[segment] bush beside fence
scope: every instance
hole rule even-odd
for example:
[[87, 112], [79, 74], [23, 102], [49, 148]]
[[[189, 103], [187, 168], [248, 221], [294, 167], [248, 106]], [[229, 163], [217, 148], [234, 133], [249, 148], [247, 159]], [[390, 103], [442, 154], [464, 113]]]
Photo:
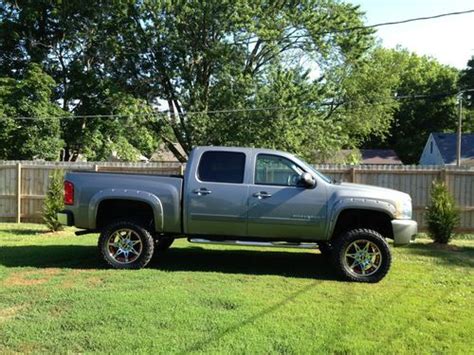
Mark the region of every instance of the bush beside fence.
[[[326, 165], [314, 165], [319, 171], [338, 180], [379, 186], [391, 188], [406, 192], [412, 196], [414, 209], [414, 217], [422, 228], [426, 227], [425, 214], [425, 208], [429, 202], [432, 181], [437, 179], [445, 182], [460, 208], [461, 214], [461, 219], [458, 232], [474, 232], [474, 170], [461, 168], [432, 166], [364, 166]], [[180, 163], [159, 162], [151, 163], [135, 163], [93, 162], [83, 163], [12, 161], [0, 162], [0, 222], [42, 222], [41, 213], [44, 199], [47, 192], [49, 177], [52, 171], [59, 169], [66, 171], [77, 170], [112, 172], [127, 172], [164, 175], [171, 174], [182, 174], [184, 170], [184, 165]]]

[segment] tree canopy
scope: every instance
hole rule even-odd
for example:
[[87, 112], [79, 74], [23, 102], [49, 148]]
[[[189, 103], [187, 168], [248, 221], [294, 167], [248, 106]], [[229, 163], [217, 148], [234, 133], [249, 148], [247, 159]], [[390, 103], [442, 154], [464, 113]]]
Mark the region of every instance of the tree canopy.
[[466, 69], [461, 72], [460, 81], [460, 86], [461, 90], [466, 90], [463, 94], [463, 102], [464, 106], [463, 117], [463, 131], [474, 132], [474, 68], [474, 56], [468, 60]]
[[456, 94], [458, 90], [458, 71], [451, 67], [441, 64], [434, 59], [414, 54], [402, 49], [392, 50], [385, 49], [383, 56], [393, 64], [389, 67], [398, 78], [398, 83], [392, 88], [399, 98], [399, 105], [394, 114], [394, 118], [384, 139], [377, 138], [369, 140], [364, 144], [368, 147], [385, 147], [395, 149], [403, 162], [413, 164], [418, 163], [421, 153], [430, 133], [452, 131], [456, 128], [457, 116]]
[[[5, 77], [18, 78], [30, 63], [38, 63], [56, 82], [53, 99], [73, 115], [62, 123], [67, 159], [83, 154], [92, 159], [104, 159], [110, 146], [125, 147], [122, 155], [130, 157], [138, 151], [148, 154], [163, 139], [168, 142], [179, 141], [187, 152], [195, 145], [209, 144], [262, 146], [287, 149], [306, 156], [314, 150], [323, 154], [371, 135], [381, 135], [388, 127], [393, 107], [390, 92], [390, 82], [376, 79], [376, 75], [384, 75], [380, 67], [372, 71], [367, 64], [375, 43], [370, 29], [345, 30], [363, 25], [363, 14], [357, 6], [335, 0], [275, 1], [160, 1], [156, 0], [100, 2], [94, 6], [84, 6], [82, 2], [35, 1], [4, 1], [0, 6], [1, 31], [0, 40], [0, 70]], [[387, 101], [367, 118], [365, 103], [377, 100]], [[121, 114], [129, 119], [88, 119], [75, 116]], [[153, 116], [161, 106], [170, 112]]]
[[[0, 159], [29, 159], [34, 158], [52, 160], [58, 160], [64, 143], [61, 138], [60, 123], [59, 117], [66, 114], [60, 107], [51, 101], [52, 94], [55, 86], [52, 78], [43, 72], [37, 64], [30, 64], [18, 78], [0, 77]], [[25, 119], [13, 119], [19, 117], [25, 117]], [[35, 119], [27, 119], [32, 116]]]
[[[398, 113], [398, 122], [407, 114], [410, 130], [417, 125], [416, 107], [398, 106], [394, 93], [396, 88], [402, 92], [412, 93], [418, 90], [444, 90], [443, 79], [436, 78], [437, 85], [429, 83], [435, 74], [445, 75], [441, 68], [428, 75], [411, 68], [415, 59], [407, 60], [405, 54], [389, 54], [377, 47], [371, 29], [364, 28], [364, 15], [358, 6], [336, 0], [271, 1], [267, 0], [211, 0], [207, 1], [131, 0], [103, 1], [87, 7], [82, 1], [7, 1], [0, 2], [0, 76], [21, 81], [33, 62], [55, 81], [49, 103], [70, 117], [60, 120], [61, 136], [64, 141], [64, 159], [73, 160], [80, 154], [91, 160], [105, 159], [114, 151], [124, 159], [133, 160], [140, 154], [149, 155], [163, 141], [167, 143], [178, 141], [188, 153], [195, 145], [242, 145], [284, 149], [310, 158], [327, 156], [342, 147], [356, 147], [370, 139], [375, 142], [390, 133], [397, 138], [390, 142], [402, 148], [406, 143], [404, 134], [399, 134], [399, 123], [392, 123], [394, 113]], [[395, 66], [399, 64], [408, 71], [403, 75]], [[9, 110], [8, 116], [19, 114]]]
[[472, 91], [474, 88], [474, 56], [468, 60], [466, 68], [461, 72], [460, 81], [460, 86], [461, 90], [469, 90], [464, 95], [464, 99], [467, 104], [468, 108], [474, 109], [474, 91]]

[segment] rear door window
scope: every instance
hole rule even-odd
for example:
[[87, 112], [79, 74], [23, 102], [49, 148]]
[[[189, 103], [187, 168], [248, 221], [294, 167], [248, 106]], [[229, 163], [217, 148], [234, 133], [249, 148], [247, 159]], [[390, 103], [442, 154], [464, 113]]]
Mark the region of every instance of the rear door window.
[[206, 182], [235, 183], [242, 184], [244, 179], [245, 163], [245, 154], [238, 152], [208, 151], [203, 153], [201, 157], [198, 169], [198, 176], [199, 180]]

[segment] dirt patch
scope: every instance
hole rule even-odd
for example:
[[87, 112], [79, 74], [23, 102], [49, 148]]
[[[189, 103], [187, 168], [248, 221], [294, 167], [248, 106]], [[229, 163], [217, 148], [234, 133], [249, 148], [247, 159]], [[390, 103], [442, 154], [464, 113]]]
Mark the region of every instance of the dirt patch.
[[67, 289], [72, 288], [77, 285], [90, 286], [95, 287], [99, 286], [103, 283], [103, 279], [98, 276], [86, 276], [89, 272], [81, 270], [71, 270], [71, 271], [61, 284], [60, 287]]
[[24, 305], [15, 305], [17, 306], [7, 307], [9, 308], [0, 309], [0, 324], [4, 323], [5, 322], [14, 317], [22, 311], [25, 307]]
[[39, 344], [33, 343], [20, 343], [18, 347], [18, 352], [15, 352], [15, 354], [22, 354], [41, 353], [46, 353], [41, 347]]
[[76, 283], [75, 282], [73, 279], [65, 279], [60, 285], [61, 288], [65, 289], [69, 289], [74, 287]]
[[29, 286], [43, 284], [49, 281], [55, 275], [59, 274], [60, 270], [55, 268], [51, 268], [40, 271], [35, 270], [31, 271], [26, 271], [14, 272], [7, 277], [3, 282], [3, 285], [7, 287], [16, 286]]
[[91, 276], [93, 277], [89, 277], [87, 280], [88, 285], [96, 287], [97, 286], [101, 285], [103, 282], [103, 281], [100, 277], [96, 276]]
[[69, 233], [71, 232], [66, 230], [62, 230], [60, 231], [39, 231], [40, 234], [44, 236], [63, 236], [71, 234]]

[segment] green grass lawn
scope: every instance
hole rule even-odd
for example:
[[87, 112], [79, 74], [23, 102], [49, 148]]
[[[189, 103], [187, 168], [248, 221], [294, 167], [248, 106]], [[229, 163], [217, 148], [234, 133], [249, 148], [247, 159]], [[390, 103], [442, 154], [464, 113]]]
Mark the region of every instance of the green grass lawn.
[[141, 352], [166, 353], [173, 352], [250, 353], [415, 353], [474, 353], [474, 240], [456, 240], [452, 247], [441, 248], [424, 239], [408, 247], [392, 249], [394, 253], [392, 268], [387, 277], [379, 284], [359, 284], [340, 281], [318, 251], [192, 245], [183, 240], [175, 243], [169, 251], [156, 256], [148, 268], [136, 271], [118, 271], [104, 268], [98, 257], [95, 235], [76, 237], [71, 230], [53, 235], [44, 233], [44, 226], [0, 224], [0, 352]]

